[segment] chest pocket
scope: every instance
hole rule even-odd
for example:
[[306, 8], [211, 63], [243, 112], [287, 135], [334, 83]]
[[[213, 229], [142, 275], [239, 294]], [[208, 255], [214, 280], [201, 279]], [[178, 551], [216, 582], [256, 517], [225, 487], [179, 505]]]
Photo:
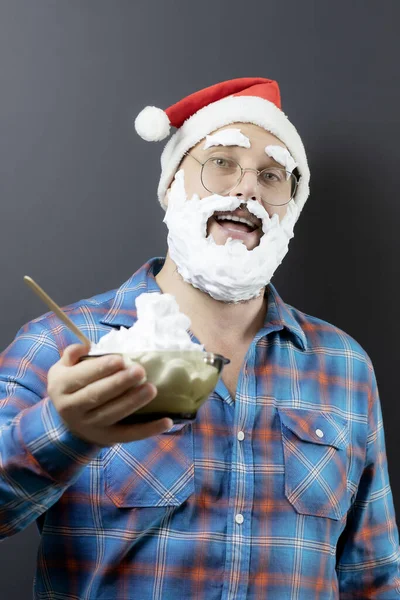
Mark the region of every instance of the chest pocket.
[[106, 493], [117, 507], [180, 506], [194, 491], [194, 471], [192, 429], [191, 424], [183, 426], [175, 426], [168, 432], [161, 435], [138, 441], [125, 444], [118, 444], [108, 449], [103, 458]]
[[347, 460], [348, 432], [347, 421], [333, 413], [313, 411], [298, 409], [285, 409], [279, 408], [279, 413], [281, 424], [285, 469], [285, 494], [288, 500], [298, 513], [340, 520], [346, 514], [350, 504], [350, 494], [347, 483], [348, 458]]

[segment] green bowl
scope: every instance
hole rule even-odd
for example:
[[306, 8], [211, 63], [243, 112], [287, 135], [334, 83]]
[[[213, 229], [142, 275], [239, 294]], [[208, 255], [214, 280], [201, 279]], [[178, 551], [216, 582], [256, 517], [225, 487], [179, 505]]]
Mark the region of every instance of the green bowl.
[[120, 421], [120, 423], [127, 424], [147, 422], [165, 417], [171, 418], [174, 423], [186, 423], [194, 420], [198, 410], [208, 398], [218, 382], [224, 366], [231, 361], [219, 354], [200, 351], [171, 351], [157, 350], [131, 354], [123, 353], [108, 353], [84, 356], [81, 360], [85, 360], [108, 354], [118, 354], [124, 357], [125, 364], [138, 363], [145, 369], [147, 380], [155, 385], [158, 391], [157, 395], [151, 402]]

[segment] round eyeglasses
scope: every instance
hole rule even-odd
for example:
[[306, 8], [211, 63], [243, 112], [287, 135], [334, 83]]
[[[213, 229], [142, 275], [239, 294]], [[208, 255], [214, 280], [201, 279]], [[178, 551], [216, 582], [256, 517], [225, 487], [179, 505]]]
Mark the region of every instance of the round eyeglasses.
[[184, 156], [190, 156], [201, 165], [201, 180], [202, 184], [206, 190], [214, 194], [225, 195], [229, 194], [241, 181], [246, 171], [254, 171], [257, 175], [257, 180], [260, 187], [262, 201], [270, 205], [277, 206], [282, 206], [288, 204], [294, 196], [296, 192], [298, 181], [295, 175], [285, 169], [272, 166], [264, 169], [260, 171], [256, 169], [246, 168], [242, 168], [241, 165], [231, 158], [215, 156], [210, 157], [203, 163], [187, 151]]

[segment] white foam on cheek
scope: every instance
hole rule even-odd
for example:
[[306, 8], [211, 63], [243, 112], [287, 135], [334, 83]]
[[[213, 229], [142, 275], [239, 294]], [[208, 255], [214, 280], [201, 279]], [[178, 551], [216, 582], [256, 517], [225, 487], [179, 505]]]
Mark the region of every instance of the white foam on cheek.
[[168, 246], [170, 255], [184, 281], [205, 292], [217, 300], [225, 302], [237, 302], [257, 297], [268, 283], [288, 250], [288, 244], [293, 235], [293, 229], [299, 214], [298, 208], [293, 199], [287, 206], [287, 212], [280, 223], [277, 213], [270, 218], [268, 212], [256, 201], [247, 201], [247, 207], [250, 212], [262, 220], [263, 234], [257, 247], [250, 251], [241, 240], [228, 238], [225, 244], [216, 244], [212, 235], [206, 236], [208, 219], [217, 211], [233, 211], [243, 203], [243, 199], [213, 195], [200, 200], [197, 195], [186, 201], [184, 182], [184, 173], [182, 169], [176, 174], [169, 197], [168, 207], [164, 220], [168, 228]]
[[271, 157], [277, 162], [282, 165], [285, 169], [291, 173], [297, 166], [297, 164], [287, 149], [277, 145], [268, 145], [265, 149], [266, 154]]
[[240, 146], [246, 148], [250, 148], [251, 144], [249, 139], [244, 135], [242, 134], [240, 129], [226, 129], [218, 132], [212, 135], [207, 135], [205, 144], [203, 148], [205, 150], [211, 147], [220, 145], [225, 146]]
[[[232, 211], [239, 207], [243, 201], [235, 197], [214, 195], [209, 196], [201, 200], [198, 195], [194, 194], [191, 199], [187, 198], [184, 182], [184, 172], [182, 168], [176, 174], [168, 196], [168, 205], [163, 222], [167, 224], [179, 220], [178, 227], [186, 227], [185, 231], [192, 231], [193, 235], [197, 238], [199, 234], [205, 239], [207, 235], [207, 224], [210, 217], [217, 211]], [[194, 211], [198, 214], [196, 219], [188, 219], [186, 226], [184, 223], [185, 219], [184, 214], [193, 214]]]
[[269, 216], [269, 214], [262, 205], [261, 205], [256, 201], [248, 201], [247, 206], [248, 210], [258, 218], [262, 221], [262, 229], [264, 233], [267, 233], [270, 228], [270, 225], [276, 225], [276, 223], [279, 223], [279, 217], [277, 213], [274, 213], [272, 217]]

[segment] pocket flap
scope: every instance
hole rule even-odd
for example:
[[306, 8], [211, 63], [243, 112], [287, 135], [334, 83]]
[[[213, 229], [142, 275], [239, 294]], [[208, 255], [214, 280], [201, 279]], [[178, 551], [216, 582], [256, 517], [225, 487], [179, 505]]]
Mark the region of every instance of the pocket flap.
[[347, 423], [345, 419], [331, 412], [301, 409], [279, 408], [279, 413], [282, 425], [290, 430], [297, 436], [304, 441], [316, 444], [332, 446], [338, 449], [344, 449], [348, 443], [348, 436]]

